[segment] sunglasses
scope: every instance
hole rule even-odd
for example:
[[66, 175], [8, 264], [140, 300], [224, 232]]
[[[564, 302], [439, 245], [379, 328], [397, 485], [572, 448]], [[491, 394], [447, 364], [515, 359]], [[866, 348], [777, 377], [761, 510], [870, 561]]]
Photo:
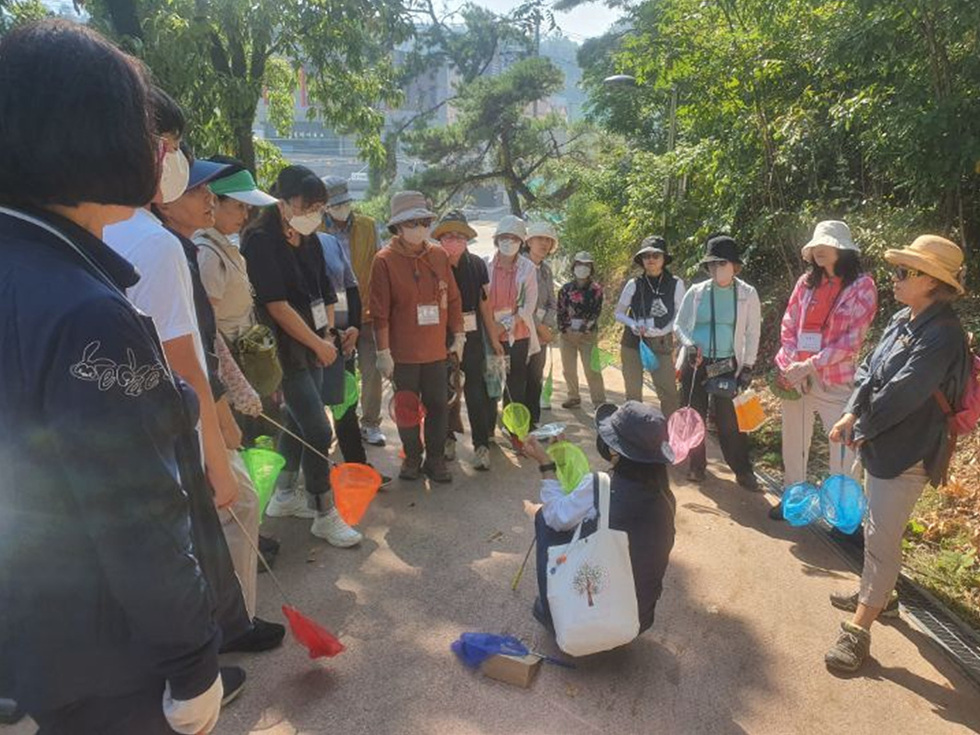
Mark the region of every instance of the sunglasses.
[[430, 227], [432, 223], [432, 219], [414, 219], [412, 220], [408, 220], [402, 223], [402, 226], [408, 228], [426, 227]]
[[893, 269], [893, 276], [896, 281], [904, 281], [910, 278], [914, 278], [922, 275], [922, 272], [914, 269], [899, 266]]

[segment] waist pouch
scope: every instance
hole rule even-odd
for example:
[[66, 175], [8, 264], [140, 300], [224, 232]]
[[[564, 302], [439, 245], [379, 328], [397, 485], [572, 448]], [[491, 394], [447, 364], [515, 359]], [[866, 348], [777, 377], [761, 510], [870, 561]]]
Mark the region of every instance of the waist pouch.
[[283, 372], [279, 361], [276, 341], [271, 329], [263, 324], [256, 324], [248, 329], [242, 336], [235, 340], [232, 346], [232, 352], [246, 378], [261, 397], [269, 396], [277, 390], [281, 383]]

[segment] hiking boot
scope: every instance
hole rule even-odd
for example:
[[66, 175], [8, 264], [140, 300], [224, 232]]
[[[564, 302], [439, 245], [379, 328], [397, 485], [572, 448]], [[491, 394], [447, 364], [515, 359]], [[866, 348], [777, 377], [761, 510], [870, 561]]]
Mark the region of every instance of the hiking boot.
[[221, 647], [220, 653], [244, 652], [249, 653], [261, 652], [273, 649], [281, 645], [285, 634], [285, 627], [281, 624], [269, 622], [256, 617], [252, 622], [252, 626], [249, 631]]
[[221, 704], [224, 706], [236, 699], [243, 690], [246, 678], [245, 672], [241, 667], [235, 666], [221, 666], [218, 671], [222, 681], [223, 693]]
[[[830, 602], [836, 608], [852, 613], [856, 611], [859, 601], [859, 593], [856, 591], [850, 594], [834, 593], [830, 594]], [[893, 589], [886, 604], [879, 614], [880, 618], [898, 618], [900, 614], [898, 593]]]
[[312, 524], [311, 533], [319, 538], [326, 540], [330, 545], [340, 548], [346, 548], [354, 546], [361, 542], [363, 538], [362, 534], [349, 526], [340, 516], [336, 508], [333, 508], [324, 515], [317, 517]]
[[746, 473], [740, 474], [736, 477], [737, 484], [744, 489], [753, 492], [757, 492], [761, 489], [758, 481], [753, 472]]
[[704, 482], [706, 477], [706, 469], [698, 469], [692, 468], [688, 470], [687, 477], [687, 481], [700, 484]]
[[490, 451], [488, 446], [480, 446], [475, 448], [475, 457], [474, 468], [478, 470], [485, 471], [490, 470]]
[[423, 472], [434, 482], [443, 484], [452, 482], [452, 475], [446, 466], [444, 460], [432, 459], [434, 460], [427, 460], [422, 466]]
[[403, 459], [400, 471], [398, 476], [400, 479], [414, 481], [420, 479], [421, 467], [421, 460], [407, 457]]
[[306, 493], [299, 491], [282, 491], [277, 489], [266, 508], [266, 515], [270, 517], [293, 517], [310, 519], [315, 517], [315, 511], [308, 506]]
[[562, 408], [569, 409], [577, 408], [581, 406], [581, 398], [569, 398], [561, 404]]
[[362, 439], [370, 445], [381, 447], [385, 446], [386, 441], [383, 433], [379, 427], [371, 426], [362, 426], [361, 431]]
[[456, 439], [447, 439], [445, 443], [444, 452], [444, 456], [445, 460], [451, 462], [456, 460]]
[[848, 621], [844, 621], [841, 625], [841, 632], [834, 646], [825, 654], [825, 665], [832, 670], [848, 673], [856, 672], [868, 657], [870, 653], [871, 637], [870, 632]]

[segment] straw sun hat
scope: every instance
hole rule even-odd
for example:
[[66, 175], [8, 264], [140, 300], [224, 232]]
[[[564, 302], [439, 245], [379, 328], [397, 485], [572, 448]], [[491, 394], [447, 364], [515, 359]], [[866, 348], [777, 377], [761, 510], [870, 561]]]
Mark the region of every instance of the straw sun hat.
[[964, 268], [964, 258], [962, 250], [951, 241], [936, 235], [922, 235], [915, 239], [911, 245], [902, 249], [890, 249], [885, 252], [885, 261], [892, 265], [902, 266], [922, 272], [955, 288], [960, 296], [966, 292], [963, 284]]

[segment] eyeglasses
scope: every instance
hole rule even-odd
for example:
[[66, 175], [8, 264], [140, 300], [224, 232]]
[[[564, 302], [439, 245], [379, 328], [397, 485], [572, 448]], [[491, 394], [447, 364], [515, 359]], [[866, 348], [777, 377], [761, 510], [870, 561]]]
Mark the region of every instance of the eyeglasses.
[[650, 260], [659, 259], [663, 258], [663, 253], [657, 252], [647, 252], [641, 256], [643, 260]]
[[415, 219], [411, 220], [408, 220], [400, 224], [405, 227], [408, 228], [427, 227], [431, 227], [432, 221], [431, 219]]
[[923, 272], [913, 269], [900, 266], [893, 269], [893, 276], [896, 281], [904, 281], [910, 278], [914, 278], [922, 275]]

